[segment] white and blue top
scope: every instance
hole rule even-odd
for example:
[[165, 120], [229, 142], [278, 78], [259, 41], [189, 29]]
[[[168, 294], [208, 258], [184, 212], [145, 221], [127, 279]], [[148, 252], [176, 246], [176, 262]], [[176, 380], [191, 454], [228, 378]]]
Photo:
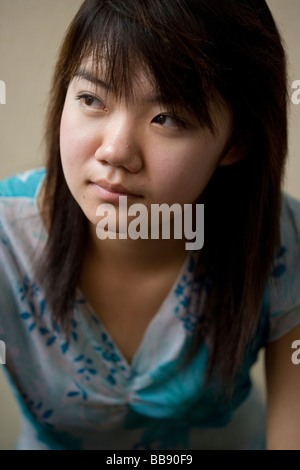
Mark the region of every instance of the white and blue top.
[[300, 203], [288, 195], [283, 196], [281, 227], [282, 231], [282, 246], [267, 286], [255, 343], [246, 352], [243, 367], [236, 380], [233, 396], [229, 402], [224, 393], [215, 394], [219, 384], [204, 388], [204, 379], [210, 348], [205, 342], [187, 368], [176, 367], [189, 346], [197, 316], [195, 300], [198, 288], [194, 278], [195, 253], [190, 252], [171, 290], [147, 328], [140, 346], [130, 365], [125, 359], [112, 338], [78, 288], [70, 328], [71, 332], [68, 338], [52, 323], [51, 314], [43, 290], [34, 274], [48, 236], [38, 209], [37, 198], [45, 176], [45, 169], [36, 169], [0, 182], [0, 339], [6, 344], [6, 363], [4, 367], [20, 406], [22, 421], [22, 430], [17, 449], [103, 449], [107, 450], [140, 449], [264, 449], [264, 417], [263, 410], [253, 391], [250, 372], [260, 350], [266, 343], [281, 337], [300, 322]]

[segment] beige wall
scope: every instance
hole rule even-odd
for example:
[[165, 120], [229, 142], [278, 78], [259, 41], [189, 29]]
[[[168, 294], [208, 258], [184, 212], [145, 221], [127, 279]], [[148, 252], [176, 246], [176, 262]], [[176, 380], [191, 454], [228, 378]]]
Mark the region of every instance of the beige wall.
[[[81, 3], [81, 0], [0, 0], [0, 79], [6, 82], [6, 105], [0, 105], [0, 179], [20, 171], [42, 165], [43, 161], [42, 140], [44, 114], [51, 75], [59, 45], [67, 26]], [[300, 80], [300, 29], [298, 25], [300, 18], [300, 0], [269, 0], [268, 3], [278, 23], [286, 43], [289, 59], [290, 84], [295, 80]], [[19, 425], [17, 407], [3, 378], [3, 366], [0, 365], [0, 449], [12, 448]], [[287, 191], [300, 199], [300, 158], [299, 154], [300, 142], [300, 105], [291, 105], [289, 161], [286, 184]], [[260, 365], [257, 369], [257, 374], [261, 378], [261, 370]]]
[[[295, 80], [300, 80], [300, 30], [299, 26], [300, 16], [300, 0], [266, 0], [269, 6], [274, 15], [285, 42], [288, 56], [289, 72], [289, 80], [291, 93], [296, 90], [292, 90], [291, 85]], [[286, 179], [286, 190], [291, 194], [300, 199], [300, 186], [299, 182], [300, 176], [300, 157], [299, 153], [300, 149], [300, 105], [291, 104], [290, 109], [290, 131], [289, 146], [289, 158]]]
[[[6, 82], [6, 105], [0, 105], [0, 179], [43, 164], [42, 144], [43, 120], [51, 76], [60, 43], [67, 27], [83, 0], [0, 0], [0, 79]], [[0, 450], [14, 448], [16, 438], [19, 428], [19, 418], [17, 405], [3, 374], [4, 365], [0, 365]]]
[[[0, 179], [20, 171], [43, 164], [42, 138], [44, 113], [51, 75], [57, 53], [58, 48], [66, 28], [80, 4], [82, 0], [0, 0], [0, 80], [5, 81], [7, 89], [7, 105], [0, 105]], [[300, 29], [298, 25], [300, 18], [300, 0], [269, 0], [268, 3], [276, 18], [286, 43], [289, 56], [290, 85], [294, 80], [300, 79]], [[300, 145], [300, 105], [292, 105], [290, 123], [290, 157], [288, 169], [286, 187], [290, 193], [300, 198], [300, 186], [297, 179], [300, 174], [300, 159], [298, 155]]]

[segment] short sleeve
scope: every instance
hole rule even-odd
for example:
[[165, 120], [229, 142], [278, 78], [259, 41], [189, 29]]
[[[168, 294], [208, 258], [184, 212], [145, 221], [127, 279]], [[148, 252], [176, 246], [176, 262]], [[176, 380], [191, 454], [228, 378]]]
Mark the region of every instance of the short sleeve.
[[5, 338], [8, 333], [17, 329], [22, 299], [29, 288], [29, 280], [33, 278], [36, 264], [40, 257], [47, 235], [38, 210], [37, 199], [45, 174], [44, 168], [28, 171], [4, 180], [0, 182], [0, 340]]
[[273, 341], [283, 336], [300, 323], [300, 202], [292, 197], [285, 194], [282, 201], [281, 222], [281, 247], [277, 255], [273, 272], [271, 273], [269, 285], [269, 314], [270, 316], [268, 342]]

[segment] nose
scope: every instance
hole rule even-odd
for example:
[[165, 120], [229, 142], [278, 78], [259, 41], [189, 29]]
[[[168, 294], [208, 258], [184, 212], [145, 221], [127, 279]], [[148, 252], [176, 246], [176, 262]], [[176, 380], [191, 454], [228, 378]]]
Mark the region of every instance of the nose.
[[100, 144], [96, 151], [95, 158], [104, 165], [109, 165], [113, 167], [122, 167], [129, 171], [134, 173], [140, 171], [143, 165], [143, 163], [139, 141], [138, 131], [134, 119], [124, 112], [119, 112], [107, 118], [101, 130], [102, 139]]

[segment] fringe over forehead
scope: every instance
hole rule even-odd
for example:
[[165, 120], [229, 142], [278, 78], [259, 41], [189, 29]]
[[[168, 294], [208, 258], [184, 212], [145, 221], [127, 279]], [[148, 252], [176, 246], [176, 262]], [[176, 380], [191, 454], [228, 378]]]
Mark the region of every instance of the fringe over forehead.
[[92, 59], [93, 73], [109, 84], [114, 93], [118, 97], [132, 98], [134, 78], [138, 70], [142, 70], [162, 99], [163, 104], [174, 110], [182, 107], [194, 114], [203, 126], [214, 130], [211, 108], [212, 101], [215, 109], [217, 91], [213, 83], [216, 75], [213, 55], [209, 53], [210, 43], [204, 26], [195, 21], [194, 15], [186, 7], [182, 10], [182, 0], [145, 0], [141, 2], [134, 0], [85, 0], [69, 29], [61, 56], [64, 58], [63, 70], [65, 87], [67, 86], [87, 58]]
[[[247, 133], [256, 139], [258, 134], [266, 134], [266, 123], [270, 116], [270, 102], [274, 100], [274, 93], [278, 88], [278, 77], [282, 75], [284, 52], [278, 40], [278, 33], [271, 14], [265, 0], [184, 0], [85, 0], [69, 28], [56, 70], [56, 79], [61, 82], [60, 93], [65, 93], [71, 80], [87, 58], [92, 58], [96, 76], [101, 71], [101, 79], [108, 83], [117, 97], [129, 98], [133, 96], [134, 79], [139, 69], [143, 71], [166, 106], [175, 113], [182, 108], [194, 115], [202, 126], [215, 132], [214, 119], [215, 111], [222, 111], [225, 102], [233, 111], [235, 135], [240, 136]], [[281, 101], [283, 106], [286, 98], [282, 92]]]

